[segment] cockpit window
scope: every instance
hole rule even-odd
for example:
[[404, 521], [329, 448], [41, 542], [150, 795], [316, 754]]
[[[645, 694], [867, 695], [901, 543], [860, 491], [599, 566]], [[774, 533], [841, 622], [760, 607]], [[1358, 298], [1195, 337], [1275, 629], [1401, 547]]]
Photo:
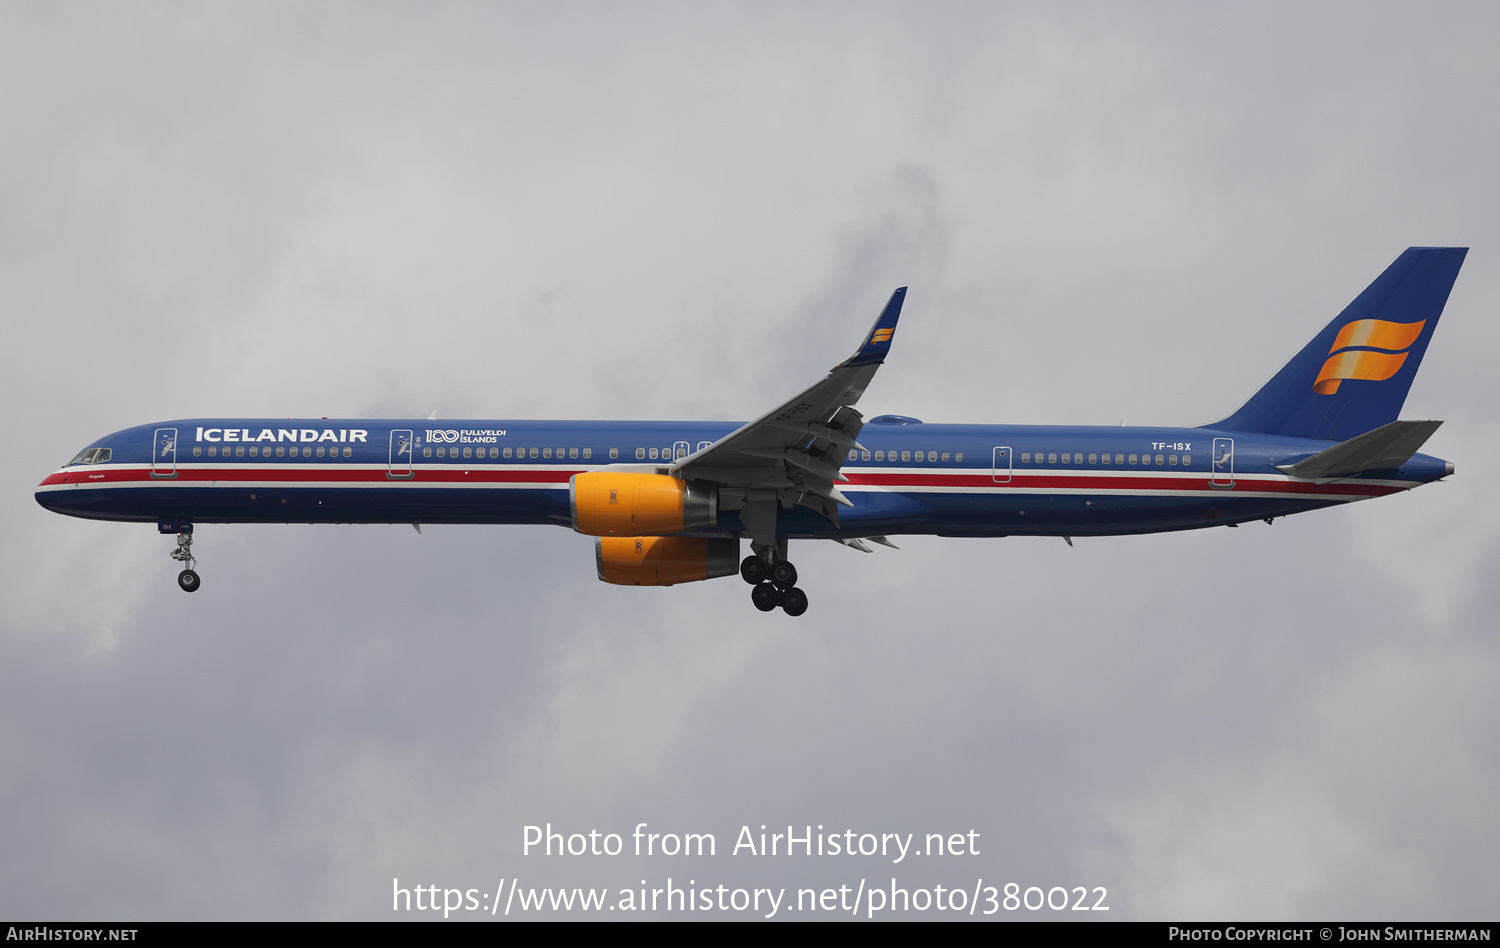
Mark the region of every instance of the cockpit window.
[[86, 448], [68, 462], [67, 466], [82, 464], [92, 464], [108, 462], [111, 458], [112, 450], [108, 448]]

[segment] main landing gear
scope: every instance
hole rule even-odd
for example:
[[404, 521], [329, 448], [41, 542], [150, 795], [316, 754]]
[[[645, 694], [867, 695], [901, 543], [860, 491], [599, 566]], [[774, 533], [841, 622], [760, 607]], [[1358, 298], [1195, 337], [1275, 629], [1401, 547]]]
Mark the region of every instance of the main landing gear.
[[196, 564], [196, 559], [191, 552], [193, 536], [190, 531], [177, 533], [178, 548], [170, 552], [171, 558], [183, 564], [185, 568], [179, 573], [178, 582], [181, 589], [186, 592], [194, 592], [200, 588], [201, 582], [199, 575], [193, 568]]
[[795, 586], [797, 579], [797, 570], [788, 560], [780, 559], [769, 565], [761, 556], [752, 554], [743, 560], [740, 571], [742, 578], [753, 587], [751, 597], [756, 608], [763, 612], [771, 612], [779, 606], [789, 616], [799, 616], [807, 611], [808, 599], [805, 593]]

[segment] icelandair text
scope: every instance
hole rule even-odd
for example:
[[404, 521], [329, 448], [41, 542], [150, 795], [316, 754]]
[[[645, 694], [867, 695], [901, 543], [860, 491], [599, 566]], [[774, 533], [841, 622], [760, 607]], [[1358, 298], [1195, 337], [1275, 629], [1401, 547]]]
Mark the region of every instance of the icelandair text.
[[196, 440], [212, 442], [317, 442], [366, 443], [368, 433], [366, 429], [349, 429], [263, 428], [257, 433], [252, 433], [252, 429], [223, 429], [198, 427]]

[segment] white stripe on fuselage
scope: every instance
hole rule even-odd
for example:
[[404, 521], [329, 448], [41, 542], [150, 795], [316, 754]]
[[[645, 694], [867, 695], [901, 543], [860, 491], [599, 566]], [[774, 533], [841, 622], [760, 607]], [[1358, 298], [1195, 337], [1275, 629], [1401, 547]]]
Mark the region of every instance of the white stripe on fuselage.
[[[1146, 471], [1030, 469], [1003, 482], [955, 485], [897, 484], [839, 484], [844, 494], [864, 493], [1008, 495], [1120, 496], [1125, 497], [1213, 497], [1203, 489], [1161, 488], [1144, 483], [1129, 487], [1026, 485], [1013, 482], [1024, 477], [1125, 479], [1145, 482], [1185, 477], [1207, 479], [1211, 474]], [[382, 481], [318, 479], [300, 480], [220, 479], [192, 480], [164, 477], [131, 481], [95, 481], [39, 486], [38, 491], [118, 489], [146, 489], [165, 486], [199, 489], [317, 489], [419, 489], [568, 490], [568, 483], [555, 480], [523, 481], [434, 482], [402, 477]], [[1312, 486], [1310, 482], [1279, 474], [1245, 473], [1234, 475], [1236, 487], [1221, 489], [1225, 496], [1269, 499], [1312, 498], [1334, 501], [1362, 500], [1381, 495], [1327, 491], [1255, 490], [1239, 486], [1248, 483], [1273, 483]], [[264, 463], [233, 465], [184, 462], [177, 469], [199, 472], [313, 471], [322, 472], [389, 472], [389, 464], [349, 463]], [[547, 474], [608, 470], [612, 465], [540, 467], [498, 464], [472, 465], [418, 465], [411, 467], [417, 473], [455, 472], [474, 473], [497, 472]], [[852, 473], [919, 477], [938, 475], [984, 477], [992, 468], [845, 468]], [[150, 464], [124, 463], [59, 469], [58, 473], [153, 470]], [[1403, 490], [1421, 486], [1417, 481], [1359, 479], [1351, 484]]]

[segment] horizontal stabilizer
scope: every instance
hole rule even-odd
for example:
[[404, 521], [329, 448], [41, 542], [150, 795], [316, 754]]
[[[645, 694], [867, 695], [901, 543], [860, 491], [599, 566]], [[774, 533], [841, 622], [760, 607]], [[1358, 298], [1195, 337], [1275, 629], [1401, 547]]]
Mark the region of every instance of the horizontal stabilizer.
[[1295, 477], [1311, 479], [1324, 479], [1350, 476], [1364, 471], [1400, 468], [1418, 451], [1443, 422], [1439, 421], [1401, 421], [1397, 420], [1362, 434], [1292, 464], [1276, 466], [1278, 470]]

